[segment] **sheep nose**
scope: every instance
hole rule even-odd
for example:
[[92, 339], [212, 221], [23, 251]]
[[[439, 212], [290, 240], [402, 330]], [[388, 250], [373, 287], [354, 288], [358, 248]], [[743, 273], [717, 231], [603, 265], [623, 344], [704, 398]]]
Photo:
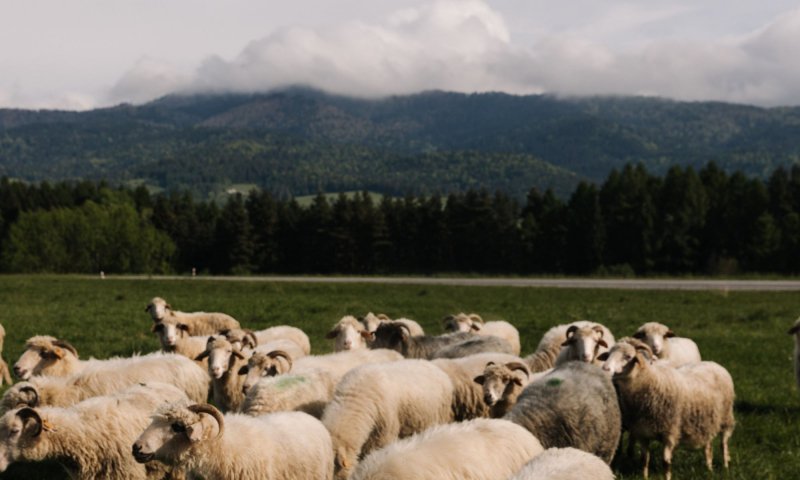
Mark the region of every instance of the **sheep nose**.
[[141, 447], [138, 443], [134, 443], [132, 447], [132, 453], [135, 455], [141, 452]]
[[494, 404], [494, 398], [491, 394], [487, 394], [485, 395], [484, 396], [484, 401], [487, 405], [491, 405], [490, 406]]
[[14, 366], [13, 370], [16, 376], [22, 379], [27, 372], [26, 370], [21, 368], [18, 366]]

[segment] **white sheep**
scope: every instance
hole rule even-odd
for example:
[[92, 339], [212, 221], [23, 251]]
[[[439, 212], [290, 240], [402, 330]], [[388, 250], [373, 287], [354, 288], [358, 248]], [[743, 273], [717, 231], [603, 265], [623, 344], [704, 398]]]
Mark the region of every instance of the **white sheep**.
[[208, 336], [205, 350], [194, 359], [198, 361], [207, 360], [208, 364], [207, 368], [211, 381], [212, 397], [217, 407], [224, 412], [237, 411], [244, 397], [242, 389], [242, 379], [239, 374], [239, 370], [246, 362], [245, 354], [235, 347], [222, 335]]
[[693, 340], [683, 337], [677, 337], [671, 329], [663, 324], [655, 322], [648, 322], [641, 326], [632, 337], [640, 340], [648, 344], [655, 356], [660, 359], [666, 361], [675, 368], [690, 363], [696, 363], [702, 361], [700, 352], [698, 346]]
[[240, 369], [239, 373], [245, 376], [242, 386], [246, 390], [263, 377], [281, 375], [288, 373], [304, 373], [310, 371], [323, 370], [329, 372], [335, 383], [353, 368], [366, 364], [396, 361], [404, 358], [398, 353], [388, 349], [368, 350], [357, 350], [345, 351], [322, 355], [305, 356], [293, 362], [290, 356], [281, 351], [265, 352], [255, 352], [248, 361], [246, 369]]
[[116, 358], [97, 362], [88, 366], [78, 373], [67, 377], [57, 377], [45, 376], [33, 377], [27, 382], [19, 382], [7, 390], [0, 401], [3, 411], [25, 404], [32, 407], [39, 406], [68, 406], [90, 397], [111, 394], [139, 383], [157, 381], [171, 384], [183, 390], [189, 398], [195, 401], [205, 401], [208, 395], [209, 377], [205, 370], [189, 359], [179, 355], [158, 352], [146, 355], [127, 358]]
[[800, 387], [800, 317], [795, 322], [793, 326], [789, 329], [787, 333], [794, 336], [795, 343], [793, 359], [794, 366], [795, 372], [795, 380], [798, 387]]
[[489, 407], [489, 417], [494, 418], [499, 418], [505, 415], [514, 405], [523, 388], [532, 380], [530, 371], [523, 363], [515, 361], [504, 363], [497, 363], [490, 361], [486, 365], [482, 374], [474, 378], [475, 383], [481, 385], [485, 404]]
[[0, 323], [0, 386], [2, 386], [4, 380], [9, 385], [14, 384], [10, 374], [8, 365], [2, 356], [4, 341], [6, 333], [4, 327]]
[[443, 323], [445, 331], [450, 332], [471, 332], [481, 335], [489, 335], [505, 339], [511, 345], [512, 349], [511, 354], [516, 355], [520, 354], [521, 348], [518, 330], [508, 322], [503, 320], [484, 322], [483, 318], [478, 314], [472, 313], [468, 315], [462, 312], [458, 314], [448, 316], [443, 319]]
[[359, 322], [355, 317], [348, 315], [341, 318], [331, 329], [326, 335], [326, 338], [334, 340], [334, 352], [367, 348], [367, 343], [365, 337], [367, 330], [363, 323]]
[[406, 325], [411, 335], [416, 336], [425, 335], [424, 329], [416, 321], [406, 318], [400, 318], [393, 320], [384, 314], [380, 314], [374, 315], [371, 311], [364, 316], [358, 319], [365, 327], [367, 331], [371, 333], [375, 331], [380, 324], [386, 322], [398, 322]]
[[332, 372], [325, 370], [309, 370], [302, 373], [263, 377], [253, 384], [243, 387], [246, 393], [241, 406], [241, 412], [248, 415], [254, 416], [281, 411], [301, 411], [309, 414], [317, 418], [321, 418], [325, 408], [333, 397], [334, 389], [339, 378], [335, 378]]
[[155, 324], [165, 322], [171, 325], [176, 325], [180, 324], [185, 326], [189, 335], [195, 336], [213, 334], [225, 329], [241, 328], [239, 322], [229, 315], [223, 313], [213, 312], [186, 312], [176, 311], [162, 298], [155, 296], [145, 308], [145, 312], [149, 313]]
[[476, 419], [471, 421], [434, 427], [369, 454], [358, 466], [350, 480], [437, 480], [446, 479], [483, 480], [506, 480], [528, 461], [543, 451], [540, 442], [525, 429], [509, 421], [498, 419]]
[[326, 408], [322, 418], [323, 423], [331, 434], [334, 450], [336, 479], [347, 479], [359, 458], [400, 438], [414, 434], [432, 426], [448, 422], [452, 420], [451, 406], [453, 395], [453, 387], [447, 375], [440, 369], [425, 360], [402, 360], [394, 362], [362, 366], [352, 370], [337, 385], [333, 399]]
[[190, 478], [202, 478], [208, 480], [312, 479], [317, 480], [328, 480], [332, 478], [333, 465], [331, 437], [320, 421], [302, 412], [283, 412], [256, 417], [234, 414], [223, 415], [211, 405], [188, 405], [183, 402], [163, 406], [156, 411], [151, 422], [132, 445], [133, 457], [140, 462], [157, 460], [169, 465], [184, 468]]
[[288, 340], [294, 342], [302, 352], [302, 355], [297, 355], [296, 358], [310, 354], [311, 349], [309, 337], [300, 329], [296, 327], [285, 325], [280, 325], [261, 330], [254, 331], [246, 329], [234, 329], [222, 330], [220, 333], [226, 337], [231, 344], [238, 345], [239, 349], [249, 348], [253, 349], [264, 344], [280, 340]]
[[45, 407], [37, 408], [25, 407], [8, 411], [0, 419], [0, 472], [5, 471], [9, 464], [17, 461], [34, 462], [53, 460], [57, 462], [74, 478], [92, 480], [100, 478], [126, 480], [164, 477], [163, 466], [151, 461], [147, 466], [137, 464], [130, 455], [130, 445], [149, 422], [150, 413], [163, 402], [174, 402], [187, 399], [185, 394], [175, 387], [163, 383], [151, 382], [131, 387], [115, 394], [92, 398], [68, 407]]
[[40, 336], [30, 337], [26, 342], [24, 351], [14, 366], [14, 373], [22, 380], [28, 380], [33, 376], [58, 376], [62, 377], [77, 373], [92, 361], [81, 361], [76, 349], [69, 343], [51, 336]]
[[513, 476], [509, 480], [614, 480], [614, 475], [610, 468], [603, 460], [596, 456], [578, 449], [568, 447], [566, 448], [550, 448], [535, 457]]
[[722, 434], [723, 465], [727, 468], [729, 461], [728, 441], [735, 426], [733, 407], [735, 395], [733, 381], [728, 371], [716, 363], [707, 361], [685, 365], [678, 368], [659, 362], [653, 363], [646, 357], [649, 353], [649, 347], [637, 348], [628, 342], [615, 345], [608, 354], [603, 369], [613, 373], [613, 380], [618, 392], [623, 424], [630, 433], [631, 441], [645, 445], [642, 451], [644, 477], [648, 476], [650, 452], [646, 446], [650, 440], [661, 440], [664, 444], [663, 456], [666, 467], [666, 479], [671, 479], [672, 451], [681, 443], [696, 448], [704, 447], [707, 467], [711, 471], [713, 457], [712, 442], [717, 435]]
[[519, 396], [515, 405], [503, 418], [513, 421], [527, 428], [546, 448], [557, 447], [574, 447], [595, 454], [610, 464], [617, 449], [621, 433], [621, 415], [616, 393], [610, 377], [601, 368], [588, 363], [573, 361], [564, 364], [528, 384]]
[[437, 359], [431, 362], [443, 370], [449, 377], [453, 386], [453, 396], [452, 409], [454, 420], [461, 421], [479, 417], [487, 417], [490, 413], [490, 407], [484, 402], [483, 388], [473, 380], [483, 372], [486, 364], [490, 362], [501, 363], [521, 362], [519, 357], [501, 353], [482, 353], [456, 359]]
[[593, 363], [599, 366], [603, 363], [597, 359], [598, 356], [608, 351], [615, 343], [614, 337], [606, 327], [598, 323], [583, 321], [571, 323], [566, 331], [565, 338], [558, 356], [555, 361], [555, 367], [569, 361], [581, 361], [587, 363]]

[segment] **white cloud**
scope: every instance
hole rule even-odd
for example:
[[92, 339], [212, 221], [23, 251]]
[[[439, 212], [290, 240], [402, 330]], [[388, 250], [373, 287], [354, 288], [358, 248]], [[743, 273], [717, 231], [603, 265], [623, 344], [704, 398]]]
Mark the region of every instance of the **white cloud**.
[[171, 93], [184, 88], [189, 79], [187, 75], [181, 73], [167, 62], [149, 57], [142, 57], [137, 63], [122, 76], [110, 90], [107, 96], [111, 103], [127, 102], [140, 103]]

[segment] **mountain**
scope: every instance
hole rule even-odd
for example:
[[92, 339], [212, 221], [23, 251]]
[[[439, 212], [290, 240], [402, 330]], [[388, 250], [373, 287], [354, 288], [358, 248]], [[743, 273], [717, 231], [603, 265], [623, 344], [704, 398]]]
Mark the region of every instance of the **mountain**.
[[766, 108], [711, 102], [682, 102], [640, 97], [608, 97], [563, 99], [545, 95], [517, 96], [500, 93], [466, 94], [432, 92], [370, 100], [344, 97], [298, 87], [262, 94], [168, 96], [141, 106], [124, 105], [84, 112], [0, 110], [0, 174], [27, 180], [78, 178], [102, 178], [123, 182], [141, 182], [160, 188], [190, 188], [205, 194], [236, 183], [252, 183], [276, 192], [298, 195], [327, 191], [368, 189], [390, 194], [444, 192], [474, 187], [504, 190], [521, 197], [530, 187], [553, 188], [564, 196], [582, 179], [601, 181], [614, 168], [637, 161], [658, 174], [674, 164], [699, 167], [712, 160], [723, 168], [763, 177], [780, 165], [789, 165], [800, 160], [800, 108]]

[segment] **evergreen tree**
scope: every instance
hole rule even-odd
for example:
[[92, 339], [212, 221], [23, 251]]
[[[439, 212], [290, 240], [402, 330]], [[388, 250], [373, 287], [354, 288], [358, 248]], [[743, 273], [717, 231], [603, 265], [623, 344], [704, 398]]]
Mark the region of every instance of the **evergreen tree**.
[[214, 267], [215, 271], [221, 273], [245, 274], [253, 271], [253, 260], [254, 244], [252, 230], [241, 193], [230, 197], [221, 212], [217, 225], [215, 239], [215, 255], [216, 263]]
[[595, 185], [584, 182], [581, 182], [572, 195], [567, 206], [568, 211], [566, 253], [566, 268], [570, 273], [581, 274], [587, 274], [595, 271], [603, 265], [603, 253], [605, 249], [606, 233], [600, 204], [599, 193]]

